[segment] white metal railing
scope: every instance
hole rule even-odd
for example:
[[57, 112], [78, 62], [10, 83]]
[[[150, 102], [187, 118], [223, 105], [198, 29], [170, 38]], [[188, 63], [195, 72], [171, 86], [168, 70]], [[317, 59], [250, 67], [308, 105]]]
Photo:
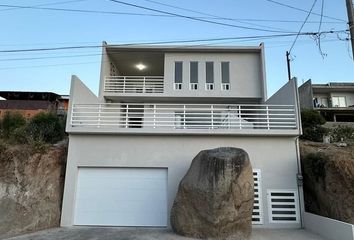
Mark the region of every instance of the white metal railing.
[[201, 104], [176, 104], [116, 103], [105, 103], [103, 104], [73, 104], [70, 123], [72, 127], [81, 127], [102, 128], [106, 127], [117, 128], [130, 128], [173, 129], [177, 130], [182, 129], [207, 129], [211, 130], [230, 129], [263, 129], [267, 130], [278, 129], [297, 129], [296, 113], [293, 105], [249, 105]]
[[110, 76], [105, 78], [104, 87], [104, 92], [109, 93], [164, 93], [164, 76]]

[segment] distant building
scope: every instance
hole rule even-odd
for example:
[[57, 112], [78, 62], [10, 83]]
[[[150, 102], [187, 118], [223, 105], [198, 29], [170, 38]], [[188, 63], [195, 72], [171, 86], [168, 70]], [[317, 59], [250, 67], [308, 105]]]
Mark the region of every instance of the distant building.
[[66, 114], [68, 107], [68, 95], [64, 95], [62, 96], [55, 93], [49, 92], [31, 92], [9, 91], [0, 91], [0, 118], [7, 112], [12, 112], [16, 111], [21, 113], [27, 118], [29, 118], [40, 112], [45, 111], [50, 111], [54, 112], [59, 115], [63, 115]]
[[332, 82], [325, 84], [312, 84], [311, 79], [299, 87], [300, 104], [301, 108], [307, 108], [314, 109], [318, 110], [321, 114], [327, 121], [334, 122], [354, 122], [354, 83], [337, 83]]

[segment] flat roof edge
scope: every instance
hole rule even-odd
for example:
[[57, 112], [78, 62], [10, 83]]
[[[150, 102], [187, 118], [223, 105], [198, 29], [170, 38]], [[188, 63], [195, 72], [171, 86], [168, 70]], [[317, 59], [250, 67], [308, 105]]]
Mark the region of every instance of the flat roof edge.
[[125, 51], [132, 50], [143, 50], [154, 51], [177, 52], [196, 52], [200, 51], [207, 52], [261, 52], [261, 45], [257, 46], [216, 46], [210, 47], [212, 46], [192, 45], [138, 45], [130, 44], [132, 45], [126, 44], [127, 45], [121, 44], [111, 44], [106, 45], [107, 50], [121, 50]]

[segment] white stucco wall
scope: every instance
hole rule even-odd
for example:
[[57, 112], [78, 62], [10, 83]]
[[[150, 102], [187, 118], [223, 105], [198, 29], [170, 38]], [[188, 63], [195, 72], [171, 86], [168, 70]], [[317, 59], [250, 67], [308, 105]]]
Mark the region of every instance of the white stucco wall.
[[[222, 53], [165, 53], [165, 92], [167, 96], [213, 97], [227, 97], [262, 98], [264, 94], [263, 91], [263, 78], [262, 69], [261, 54], [253, 52], [254, 53], [231, 53], [233, 54]], [[230, 62], [230, 83], [231, 89], [228, 91], [221, 91], [221, 62]], [[205, 62], [214, 62], [214, 83], [215, 89], [211, 91], [205, 91], [206, 75]], [[174, 90], [174, 82], [175, 62], [178, 61], [183, 61], [183, 79], [182, 90]], [[190, 61], [198, 61], [198, 90], [189, 90], [190, 76]]]
[[70, 136], [67, 167], [62, 211], [61, 226], [72, 226], [74, 213], [76, 185], [77, 181], [78, 167], [161, 167], [168, 168], [168, 210], [170, 211], [174, 200], [178, 185], [180, 181], [187, 171], [194, 156], [201, 150], [224, 146], [239, 147], [247, 151], [250, 157], [253, 168], [261, 170], [262, 178], [262, 192], [263, 218], [264, 224], [259, 227], [300, 227], [300, 224], [269, 224], [267, 205], [267, 189], [297, 189], [296, 176], [297, 171], [296, 148], [294, 137], [251, 137], [219, 136], [161, 136], [153, 135], [149, 136], [127, 135], [81, 135], [71, 134]]

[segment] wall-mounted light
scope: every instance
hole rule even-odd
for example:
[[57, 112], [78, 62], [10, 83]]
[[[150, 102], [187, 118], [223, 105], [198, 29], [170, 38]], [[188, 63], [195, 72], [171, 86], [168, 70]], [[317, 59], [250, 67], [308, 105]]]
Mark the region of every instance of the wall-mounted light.
[[146, 67], [146, 65], [140, 63], [135, 66], [139, 71], [140, 69], [140, 71], [145, 69]]

